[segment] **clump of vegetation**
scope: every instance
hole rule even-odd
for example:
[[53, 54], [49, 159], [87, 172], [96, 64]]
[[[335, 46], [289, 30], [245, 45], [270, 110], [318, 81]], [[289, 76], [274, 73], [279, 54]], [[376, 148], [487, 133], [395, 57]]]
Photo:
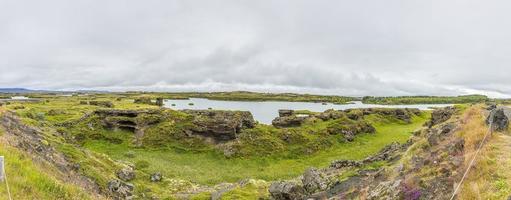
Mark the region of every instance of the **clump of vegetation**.
[[151, 98], [149, 97], [140, 97], [135, 99], [134, 98], [134, 103], [139, 104], [153, 104]]
[[453, 104], [476, 103], [480, 103], [488, 101], [490, 99], [486, 96], [482, 95], [466, 95], [464, 96], [449, 97], [445, 96], [410, 96], [388, 97], [376, 97], [368, 96], [364, 97], [362, 101], [365, 103], [376, 104], [384, 104], [388, 105], [393, 104]]
[[161, 97], [157, 97], [154, 103], [151, 98], [152, 97], [144, 96], [142, 97], [136, 98], [134, 99], [134, 103], [138, 104], [142, 104], [153, 105], [162, 106], [164, 105], [163, 98]]
[[149, 167], [150, 165], [151, 164], [147, 161], [143, 160], [140, 160], [135, 163], [135, 168], [138, 169], [145, 169]]
[[105, 101], [91, 100], [93, 101], [89, 101], [88, 104], [91, 105], [103, 107], [109, 108], [113, 108], [114, 106], [114, 104], [110, 101]]

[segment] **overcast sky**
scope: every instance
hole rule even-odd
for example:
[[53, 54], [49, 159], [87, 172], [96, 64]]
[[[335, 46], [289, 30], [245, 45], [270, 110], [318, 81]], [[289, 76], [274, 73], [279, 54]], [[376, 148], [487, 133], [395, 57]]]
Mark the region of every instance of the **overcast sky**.
[[176, 91], [222, 91], [239, 90], [311, 93], [346, 95], [454, 95], [480, 93], [496, 97], [510, 97], [511, 91], [511, 1], [479, 0], [356, 0], [345, 1], [291, 0], [284, 1], [224, 0], [182, 0], [140, 1], [118, 0], [72, 0], [52, 1], [0, 0], [0, 87], [24, 87], [36, 89], [78, 89]]

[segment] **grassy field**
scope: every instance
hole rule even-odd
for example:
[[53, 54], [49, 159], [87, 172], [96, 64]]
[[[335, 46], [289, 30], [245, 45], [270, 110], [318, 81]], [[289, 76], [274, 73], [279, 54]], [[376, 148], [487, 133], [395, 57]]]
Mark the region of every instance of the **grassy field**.
[[[284, 158], [271, 157], [254, 157], [249, 159], [243, 158], [228, 158], [215, 151], [198, 153], [177, 151], [173, 149], [143, 149], [131, 148], [127, 142], [120, 144], [112, 144], [108, 142], [99, 140], [91, 140], [85, 143], [85, 147], [94, 151], [106, 154], [116, 160], [126, 160], [134, 163], [146, 161], [149, 165], [143, 170], [149, 173], [159, 171], [168, 177], [187, 180], [191, 180], [196, 183], [210, 185], [225, 182], [234, 182], [246, 178], [269, 180], [287, 179], [295, 177], [302, 173], [307, 168], [312, 166], [317, 167], [324, 167], [330, 164], [331, 160], [342, 159], [362, 159], [377, 152], [386, 145], [394, 141], [401, 142], [405, 142], [410, 136], [412, 131], [420, 127], [428, 119], [427, 114], [423, 114], [422, 116], [414, 118], [412, 124], [406, 124], [397, 120], [393, 121], [382, 120], [375, 117], [370, 119], [377, 130], [376, 134], [366, 134], [356, 137], [355, 141], [348, 143], [336, 143], [330, 148], [311, 155], [297, 157], [288, 159]], [[125, 154], [132, 151], [134, 157], [130, 158]], [[127, 134], [126, 137], [132, 137]]]
[[[507, 199], [511, 193], [511, 172], [508, 170], [511, 165], [511, 157], [508, 152], [511, 150], [511, 138], [509, 130], [501, 133], [494, 133], [489, 137], [474, 164], [475, 166], [468, 175], [461, 188], [459, 198], [462, 199]], [[484, 122], [484, 118], [481, 113], [481, 108], [472, 107], [464, 116], [466, 122], [463, 126], [461, 134], [466, 140], [467, 146], [465, 164], [467, 165], [472, 158], [479, 142], [487, 132], [487, 128]]]
[[364, 97], [362, 101], [365, 103], [376, 104], [392, 105], [407, 104], [456, 104], [475, 103], [479, 103], [489, 101], [488, 97], [481, 95], [468, 95], [464, 96], [457, 96], [453, 97], [441, 96], [411, 96], [389, 97], [372, 97], [370, 96]]

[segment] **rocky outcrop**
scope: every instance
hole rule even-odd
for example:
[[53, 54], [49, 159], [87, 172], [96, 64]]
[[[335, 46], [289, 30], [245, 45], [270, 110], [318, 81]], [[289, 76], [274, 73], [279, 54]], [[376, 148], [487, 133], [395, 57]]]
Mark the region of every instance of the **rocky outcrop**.
[[273, 120], [272, 121], [272, 125], [278, 128], [296, 127], [301, 125], [310, 117], [308, 116], [304, 116], [292, 115], [290, 116], [278, 117]]
[[497, 108], [492, 110], [491, 110], [486, 120], [486, 122], [490, 127], [492, 130], [493, 131], [503, 131], [508, 129], [509, 124], [509, 120], [505, 113], [504, 108]]
[[102, 194], [99, 186], [91, 179], [82, 175], [78, 172], [80, 165], [72, 162], [67, 159], [66, 156], [53, 147], [44, 137], [45, 134], [42, 130], [23, 124], [15, 113], [7, 112], [1, 113], [0, 124], [4, 129], [6, 134], [2, 137], [5, 137], [10, 145], [17, 147], [17, 148], [26, 152], [39, 162], [43, 163], [47, 163], [55, 167], [61, 174], [65, 174], [65, 176], [59, 176], [64, 182], [78, 185], [96, 195]]
[[[103, 110], [96, 110], [94, 113], [102, 119], [105, 126], [111, 128], [117, 129], [118, 128], [122, 129], [126, 129], [134, 131], [144, 128], [146, 126], [158, 123], [162, 120], [161, 116], [162, 116], [161, 110], [156, 109], [140, 110], [116, 110], [110, 109], [106, 110], [102, 109]], [[143, 115], [151, 115], [157, 117], [150, 117], [138, 118]]]
[[[191, 125], [186, 128], [186, 133], [190, 136], [198, 136], [211, 138], [216, 142], [223, 142], [235, 139], [241, 130], [254, 127], [256, 123], [251, 113], [246, 111], [231, 111], [209, 110], [183, 110], [181, 111], [192, 116], [186, 120], [190, 120]], [[105, 126], [114, 129], [124, 129], [133, 131], [137, 138], [142, 138], [144, 134], [145, 129], [155, 124], [169, 120], [167, 114], [164, 109], [129, 110], [118, 110], [110, 109], [108, 110], [98, 110], [93, 113], [98, 116], [99, 116]]]
[[302, 178], [302, 183], [305, 190], [308, 194], [312, 194], [317, 192], [326, 190], [330, 183], [330, 179], [329, 181], [325, 174], [321, 173], [318, 169], [314, 168], [310, 168], [305, 171], [305, 172]]
[[229, 141], [235, 139], [240, 132], [244, 129], [251, 128], [255, 127], [256, 123], [251, 113], [247, 111], [231, 111], [209, 110], [183, 110], [183, 112], [187, 113], [194, 116], [192, 122], [194, 126], [191, 130], [193, 134], [199, 135], [212, 138], [218, 142], [222, 142]]
[[341, 135], [347, 141], [353, 141], [356, 135], [363, 133], [371, 133], [371, 134], [376, 132], [376, 129], [370, 124], [366, 122], [361, 120], [355, 121], [348, 119], [343, 119], [345, 120], [341, 120], [333, 121], [336, 123], [333, 123], [329, 124], [327, 128], [327, 132], [332, 135]]
[[[456, 111], [447, 108], [447, 111], [437, 111], [433, 120], [434, 127], [423, 129], [414, 133], [414, 137], [404, 144], [394, 143], [386, 146], [376, 154], [361, 160], [340, 160], [332, 162], [328, 168], [320, 169], [308, 169], [301, 177], [302, 183], [290, 182], [277, 182], [272, 184], [272, 196], [281, 197], [283, 193], [290, 194], [289, 189], [283, 192], [285, 185], [304, 195], [298, 199], [435, 199], [444, 199], [451, 195], [455, 180], [459, 180], [464, 160], [463, 154], [465, 146], [465, 141], [454, 134], [458, 129], [458, 121], [446, 122]], [[364, 115], [370, 113], [382, 113], [398, 117], [403, 120], [407, 119], [406, 115], [411, 116], [418, 114], [412, 110], [390, 111], [377, 111], [363, 108], [361, 115], [357, 110], [350, 119], [359, 119]], [[371, 168], [372, 164], [382, 162], [390, 164], [385, 167], [377, 168]], [[434, 170], [434, 174], [429, 174], [427, 179], [421, 179], [421, 174], [430, 172], [426, 170]], [[338, 179], [346, 172], [355, 173], [346, 178]], [[404, 158], [404, 154], [408, 156], [411, 150], [413, 156]]]
[[[329, 109], [321, 113], [319, 113], [314, 115], [315, 117], [320, 119], [324, 121], [331, 120], [333, 120], [341, 118], [345, 116], [346, 116], [346, 112], [337, 110]], [[359, 118], [355, 119], [356, 120]]]
[[451, 118], [451, 117], [455, 112], [456, 114], [456, 108], [452, 107], [444, 107], [446, 108], [441, 108], [434, 110], [431, 114], [431, 120], [424, 125], [428, 126], [429, 128], [433, 127], [433, 126], [444, 122]]
[[286, 182], [282, 181], [280, 182], [275, 182], [270, 185], [269, 190], [270, 195], [272, 200], [293, 200], [304, 199], [306, 195], [305, 196], [305, 191], [303, 187], [296, 183], [292, 182]]
[[133, 199], [133, 194], [134, 188], [133, 184], [130, 183], [126, 183], [119, 180], [111, 180], [110, 182], [109, 180], [107, 187], [110, 193], [110, 196], [114, 198], [114, 199], [123, 200], [128, 200]]
[[[355, 110], [359, 110], [364, 114], [362, 115], [378, 114], [386, 116], [390, 116], [404, 121], [408, 123], [410, 123], [413, 115], [418, 115], [422, 112], [418, 109], [414, 108], [365, 108], [363, 109], [357, 109]], [[349, 109], [345, 112], [349, 112], [353, 111], [353, 109]]]
[[133, 168], [129, 167], [126, 167], [118, 171], [117, 172], [116, 174], [118, 178], [124, 181], [130, 181], [134, 179], [135, 179], [136, 176]]
[[279, 115], [279, 117], [287, 117], [292, 116], [294, 112], [293, 110], [282, 109], [278, 111]]
[[403, 151], [411, 145], [411, 141], [408, 142], [404, 144], [400, 144], [396, 142], [390, 144], [386, 146], [382, 149], [376, 154], [368, 157], [363, 160], [359, 161], [351, 160], [337, 160], [332, 162], [329, 168], [338, 169], [352, 167], [357, 167], [375, 162], [382, 161], [388, 161], [396, 159], [398, 153]]
[[[341, 165], [344, 167], [355, 167], [382, 160], [392, 163], [400, 162], [400, 155], [407, 150], [409, 146], [414, 143], [411, 141], [426, 140], [428, 144], [421, 143], [417, 143], [419, 150], [414, 150], [413, 155], [404, 168], [403, 163], [397, 165], [393, 165], [393, 169], [385, 169], [368, 173], [363, 170], [359, 171], [357, 175], [339, 183], [327, 191], [339, 195], [350, 196], [354, 198], [363, 196], [367, 199], [420, 199], [444, 199], [450, 197], [455, 184], [454, 180], [459, 180], [464, 159], [463, 155], [464, 149], [464, 140], [456, 136], [457, 127], [458, 121], [453, 122], [437, 124], [434, 128], [425, 129], [416, 135], [415, 138], [403, 145], [393, 144], [388, 146], [382, 150], [377, 155], [369, 157], [360, 162], [348, 162], [332, 163], [332, 167], [337, 167]], [[422, 179], [421, 174], [426, 173], [423, 170], [435, 171], [426, 179]], [[359, 191], [369, 191], [365, 194]]]

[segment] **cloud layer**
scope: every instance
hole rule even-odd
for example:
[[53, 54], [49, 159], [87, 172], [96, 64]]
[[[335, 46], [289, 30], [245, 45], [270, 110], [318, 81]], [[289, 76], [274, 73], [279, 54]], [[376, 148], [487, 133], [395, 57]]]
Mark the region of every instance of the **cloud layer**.
[[311, 1], [301, 0], [264, 1], [224, 0], [201, 1], [191, 0], [132, 1], [116, 0], [109, 1], [91, 0], [70, 1], [60, 0], [39, 1], [7, 0], [0, 3], [0, 87], [26, 87], [40, 89], [104, 89], [108, 90], [201, 91], [249, 90], [259, 91], [314, 93], [345, 95], [453, 95], [481, 93], [497, 97], [509, 97], [511, 93], [511, 55], [511, 11], [511, 2], [492, 0], [484, 1], [473, 0], [433, 1], [409, 0]]

